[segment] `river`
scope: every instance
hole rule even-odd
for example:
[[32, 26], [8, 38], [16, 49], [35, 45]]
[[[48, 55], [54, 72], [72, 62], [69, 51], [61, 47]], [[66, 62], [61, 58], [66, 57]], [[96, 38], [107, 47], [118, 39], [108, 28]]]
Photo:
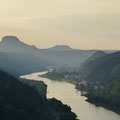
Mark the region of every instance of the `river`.
[[40, 77], [38, 76], [47, 72], [38, 72], [40, 73], [35, 73], [27, 75], [21, 76], [21, 78], [24, 78], [32, 80], [44, 81], [44, 83], [48, 85], [47, 92], [47, 98], [53, 98], [53, 97], [61, 101], [62, 101], [63, 104], [65, 104], [69, 105], [72, 109], [73, 112], [76, 113], [76, 114], [80, 120], [120, 120], [120, 115], [116, 114], [116, 113], [106, 109], [102, 107], [97, 107], [94, 105], [85, 101], [87, 99], [83, 96], [81, 96], [81, 92], [75, 89], [75, 85], [65, 82], [53, 81], [49, 79]]

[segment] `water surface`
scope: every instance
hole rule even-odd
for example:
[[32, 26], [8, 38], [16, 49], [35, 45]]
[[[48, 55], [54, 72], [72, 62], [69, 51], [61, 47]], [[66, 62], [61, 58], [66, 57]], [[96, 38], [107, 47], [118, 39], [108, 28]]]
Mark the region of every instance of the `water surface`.
[[120, 115], [117, 114], [113, 112], [102, 107], [97, 107], [94, 105], [85, 101], [87, 99], [83, 96], [81, 96], [80, 97], [81, 93], [80, 91], [76, 90], [74, 85], [66, 82], [53, 81], [49, 79], [40, 77], [38, 76], [43, 74], [46, 72], [41, 72], [39, 73], [35, 73], [28, 75], [21, 76], [22, 78], [26, 78], [26, 79], [42, 81], [48, 85], [47, 92], [47, 98], [52, 98], [54, 97], [59, 100], [63, 102], [62, 103], [69, 105], [71, 107], [73, 112], [77, 114], [78, 118], [81, 120], [120, 120]]

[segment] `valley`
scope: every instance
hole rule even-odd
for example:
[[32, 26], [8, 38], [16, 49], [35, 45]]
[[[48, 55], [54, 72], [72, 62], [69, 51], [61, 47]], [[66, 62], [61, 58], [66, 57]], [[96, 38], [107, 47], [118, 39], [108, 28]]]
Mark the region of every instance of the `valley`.
[[[5, 84], [5, 88], [1, 88], [3, 92], [1, 95], [1, 103], [3, 115], [7, 114], [11, 119], [15, 118], [20, 115], [19, 119], [20, 118], [25, 118], [24, 120], [32, 119], [38, 120], [38, 118], [50, 120], [69, 120], [78, 120], [76, 119], [85, 120], [102, 120], [100, 119], [106, 120], [105, 118], [112, 120], [119, 120], [120, 118], [119, 113], [120, 115], [120, 91], [120, 51], [112, 50], [88, 50], [74, 49], [68, 46], [64, 45], [57, 45], [53, 47], [45, 49], [41, 49], [34, 46], [29, 45], [21, 41], [15, 36], [5, 36], [0, 43], [0, 59], [1, 81], [1, 85], [4, 85], [3, 80], [7, 81]], [[41, 104], [46, 113], [43, 115], [37, 111], [39, 109], [41, 112], [41, 108], [35, 109], [34, 107]], [[30, 102], [31, 110], [35, 112], [32, 117], [27, 105], [25, 108], [26, 101]], [[8, 94], [10, 94], [11, 99], [7, 101], [3, 105], [3, 101], [8, 97]], [[21, 104], [17, 106], [16, 101], [20, 100]], [[40, 101], [35, 104], [31, 103], [31, 101]], [[14, 89], [16, 92], [14, 97], [13, 93]], [[2, 94], [6, 91], [6, 96]], [[13, 112], [17, 112], [14, 117]], [[15, 104], [11, 103], [15, 100]], [[20, 92], [18, 88], [20, 87], [21, 93]], [[12, 88], [14, 85], [15, 89]], [[18, 78], [21, 76], [23, 78]], [[48, 112], [45, 110], [48, 109]], [[28, 94], [28, 96], [24, 95]], [[10, 116], [8, 115], [10, 112]], [[42, 72], [47, 71], [49, 72]], [[8, 90], [11, 89], [11, 91]], [[91, 113], [88, 112], [91, 111]], [[100, 117], [103, 116], [103, 118]]]

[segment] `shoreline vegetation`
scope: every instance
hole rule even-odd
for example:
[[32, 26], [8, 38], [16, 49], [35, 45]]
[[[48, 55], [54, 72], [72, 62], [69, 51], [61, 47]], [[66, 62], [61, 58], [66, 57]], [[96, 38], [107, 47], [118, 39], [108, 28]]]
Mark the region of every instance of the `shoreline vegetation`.
[[[65, 82], [67, 82], [71, 84], [75, 85], [75, 89], [78, 89], [76, 90], [81, 91], [81, 96], [83, 96], [87, 98], [88, 99], [84, 100], [98, 107], [104, 107], [104, 108], [112, 111], [118, 114], [120, 114], [120, 108], [114, 105], [112, 105], [107, 101], [104, 100], [97, 97], [92, 97], [88, 94], [87, 94], [86, 90], [85, 90], [82, 88], [77, 87], [78, 82], [74, 80], [65, 79], [61, 78], [56, 77], [58, 76], [54, 77], [56, 76], [52, 77], [54, 76], [51, 77], [49, 73], [49, 75], [47, 73], [45, 74], [39, 76], [42, 77], [47, 78], [54, 81]], [[53, 71], [49, 71], [51, 72], [47, 72], [50, 73]]]
[[70, 84], [76, 85], [78, 83], [75, 81], [73, 81], [66, 79], [59, 78], [61, 79], [57, 78], [48, 77], [44, 74], [45, 75], [40, 75], [40, 77], [47, 78], [54, 81], [65, 82], [72, 83]]
[[69, 120], [67, 119], [72, 120], [80, 120], [76, 117], [78, 116], [73, 112], [71, 110], [70, 106], [66, 105], [67, 104], [64, 104], [60, 101], [55, 98], [47, 99], [46, 94], [47, 96], [47, 85], [42, 81], [31, 80], [23, 78], [20, 78], [19, 76], [19, 80], [25, 84], [31, 87], [36, 91], [38, 92], [41, 97], [42, 95], [42, 98], [46, 101], [48, 101], [47, 105], [50, 107], [50, 111], [54, 112], [53, 113], [53, 116], [55, 116], [55, 120], [57, 119], [61, 120], [65, 119], [63, 120]]
[[47, 85], [42, 81], [31, 80], [23, 78], [19, 78], [20, 81], [28, 85], [37, 90], [42, 97], [46, 98], [47, 90]]
[[114, 112], [118, 114], [120, 114], [120, 108], [116, 106], [110, 105], [107, 104], [108, 101], [104, 101], [101, 99], [92, 97], [85, 95], [83, 96], [87, 97], [87, 100], [86, 101], [92, 104], [93, 104], [98, 107], [104, 107], [104, 108]]

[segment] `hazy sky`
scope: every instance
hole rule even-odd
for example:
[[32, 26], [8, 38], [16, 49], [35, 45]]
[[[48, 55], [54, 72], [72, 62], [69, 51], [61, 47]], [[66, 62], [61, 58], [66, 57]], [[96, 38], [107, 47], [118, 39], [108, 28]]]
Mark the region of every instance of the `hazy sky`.
[[24, 41], [26, 43], [30, 44], [34, 44], [38, 47], [43, 48], [47, 48], [53, 46], [57, 44], [64, 44], [69, 45], [74, 48], [87, 49], [120, 49], [120, 0], [0, 0], [0, 38], [1, 38], [6, 35], [15, 35], [20, 38], [20, 40]]

